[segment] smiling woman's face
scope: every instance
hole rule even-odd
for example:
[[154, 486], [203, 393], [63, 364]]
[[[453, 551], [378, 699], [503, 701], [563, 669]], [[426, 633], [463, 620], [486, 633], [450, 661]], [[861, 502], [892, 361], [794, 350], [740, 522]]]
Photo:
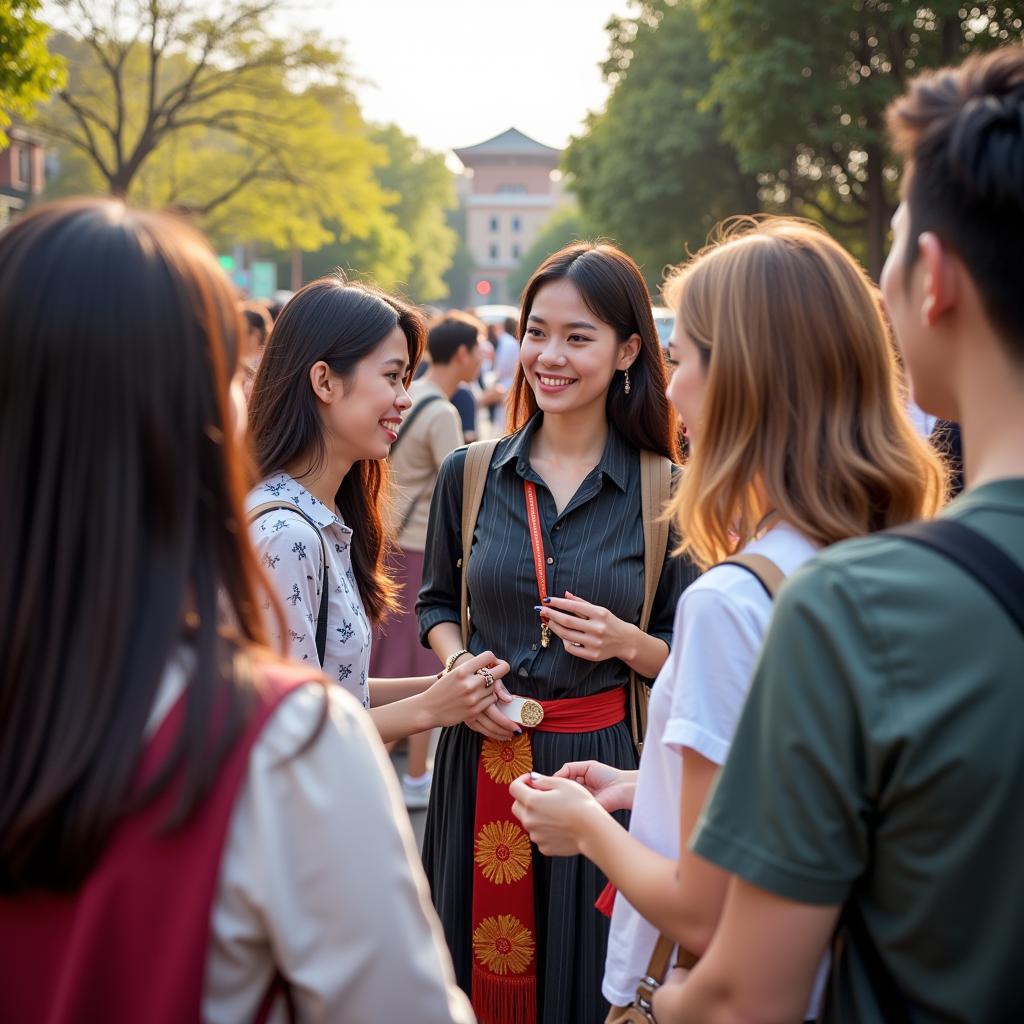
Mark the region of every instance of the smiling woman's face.
[[352, 462], [385, 459], [397, 436], [404, 412], [412, 405], [404, 383], [409, 367], [408, 342], [402, 329], [396, 326], [373, 351], [357, 364], [353, 373], [346, 380], [336, 376], [338, 398], [322, 409], [323, 424], [340, 451]]
[[537, 292], [532, 305], [521, 347], [520, 357], [527, 381], [535, 394], [538, 406], [545, 414], [576, 411], [598, 402], [603, 406], [615, 371], [627, 368], [635, 358], [635, 345], [619, 342], [612, 326], [594, 317], [577, 289], [570, 281], [562, 279], [545, 284]]

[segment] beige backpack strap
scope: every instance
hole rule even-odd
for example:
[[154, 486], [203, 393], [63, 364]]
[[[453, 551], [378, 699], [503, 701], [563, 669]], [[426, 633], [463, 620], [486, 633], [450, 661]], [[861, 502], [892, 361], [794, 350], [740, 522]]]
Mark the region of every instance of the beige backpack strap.
[[[640, 620], [637, 624], [643, 632], [648, 630], [654, 600], [668, 548], [670, 524], [664, 516], [665, 508], [671, 496], [672, 480], [672, 463], [667, 458], [643, 449], [640, 454], [641, 511], [644, 537], [644, 577], [645, 593]], [[632, 670], [629, 675], [628, 704], [630, 731], [636, 751], [641, 753], [646, 729], [649, 688]]]
[[462, 520], [461, 526], [462, 554], [458, 562], [461, 573], [461, 595], [460, 599], [462, 640], [463, 647], [467, 647], [469, 639], [468, 573], [468, 562], [476, 524], [485, 488], [492, 457], [499, 439], [472, 442], [467, 448], [463, 472]]
[[739, 566], [750, 572], [761, 584], [771, 599], [775, 599], [786, 577], [782, 571], [773, 561], [762, 555], [752, 553], [734, 555], [718, 564], [731, 564]]
[[645, 596], [639, 626], [645, 632], [648, 627], [654, 599], [668, 547], [670, 524], [664, 516], [665, 508], [671, 496], [672, 476], [672, 463], [665, 457], [643, 449], [640, 454], [641, 490], [641, 503], [645, 550], [644, 560]]

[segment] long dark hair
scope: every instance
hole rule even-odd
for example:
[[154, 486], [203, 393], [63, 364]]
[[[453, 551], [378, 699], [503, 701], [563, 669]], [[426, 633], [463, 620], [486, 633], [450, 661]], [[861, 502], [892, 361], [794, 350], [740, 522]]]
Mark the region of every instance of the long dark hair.
[[[416, 310], [390, 295], [360, 283], [348, 283], [340, 276], [325, 276], [305, 286], [288, 302], [275, 323], [254, 381], [249, 408], [250, 424], [254, 453], [262, 475], [277, 473], [297, 459], [308, 458], [315, 467], [326, 457], [323, 431], [309, 377], [311, 366], [322, 360], [340, 377], [348, 379], [360, 361], [372, 353], [396, 326], [406, 335], [410, 365], [406, 386], [423, 352], [425, 332], [423, 319]], [[370, 620], [375, 624], [396, 607], [397, 587], [384, 566], [390, 542], [383, 515], [388, 469], [384, 460], [361, 460], [347, 473], [336, 494], [336, 503], [344, 521], [354, 529], [351, 557], [363, 604]]]
[[[228, 391], [241, 334], [232, 290], [205, 242], [187, 226], [163, 215], [132, 211], [116, 200], [76, 199], [39, 207], [0, 235], [0, 483], [6, 566], [0, 577], [0, 891], [75, 888], [97, 861], [121, 813], [154, 797], [181, 768], [182, 790], [172, 819], [183, 821], [205, 793], [242, 722], [254, 677], [239, 670], [248, 647], [264, 641], [256, 593], [260, 575], [243, 530], [244, 468], [231, 440]], [[145, 729], [164, 671], [186, 641], [193, 652], [184, 723], [172, 753], [144, 794], [131, 793]]]
[[[666, 395], [667, 374], [649, 296], [640, 271], [634, 261], [617, 247], [607, 244], [572, 243], [546, 259], [530, 278], [521, 297], [519, 335], [524, 338], [534, 299], [543, 285], [565, 279], [575, 285], [588, 309], [602, 321], [612, 326], [620, 343], [637, 333], [641, 339], [639, 354], [629, 370], [631, 389], [629, 396], [624, 393], [622, 373], [616, 372], [607, 395], [606, 414], [609, 421], [632, 446], [660, 454], [677, 463], [681, 461], [674, 413]], [[520, 364], [509, 400], [511, 430], [521, 428], [539, 408]]]

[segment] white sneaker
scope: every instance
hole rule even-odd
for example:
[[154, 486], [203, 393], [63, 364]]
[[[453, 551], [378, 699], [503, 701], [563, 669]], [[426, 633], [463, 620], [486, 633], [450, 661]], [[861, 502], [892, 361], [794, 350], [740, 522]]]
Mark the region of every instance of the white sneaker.
[[422, 810], [428, 807], [432, 777], [432, 773], [428, 773], [415, 781], [410, 779], [408, 775], [403, 774], [402, 781], [402, 791], [405, 805], [408, 810]]

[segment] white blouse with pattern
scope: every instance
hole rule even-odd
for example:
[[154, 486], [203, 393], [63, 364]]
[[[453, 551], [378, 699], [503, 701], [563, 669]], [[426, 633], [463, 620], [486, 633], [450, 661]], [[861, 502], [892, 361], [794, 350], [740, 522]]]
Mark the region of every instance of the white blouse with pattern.
[[[372, 630], [365, 614], [351, 562], [352, 530], [331, 510], [288, 474], [281, 472], [259, 483], [246, 498], [246, 513], [267, 502], [286, 502], [297, 507], [316, 524], [320, 536], [300, 514], [285, 509], [269, 511], [250, 524], [250, 536], [259, 558], [273, 584], [285, 614], [287, 637], [285, 651], [291, 659], [316, 665], [318, 661], [315, 639], [323, 576], [320, 535], [327, 555], [327, 629], [323, 673], [354, 695], [367, 708], [370, 704], [368, 671]], [[273, 642], [281, 643], [279, 624], [265, 603], [268, 631]]]

